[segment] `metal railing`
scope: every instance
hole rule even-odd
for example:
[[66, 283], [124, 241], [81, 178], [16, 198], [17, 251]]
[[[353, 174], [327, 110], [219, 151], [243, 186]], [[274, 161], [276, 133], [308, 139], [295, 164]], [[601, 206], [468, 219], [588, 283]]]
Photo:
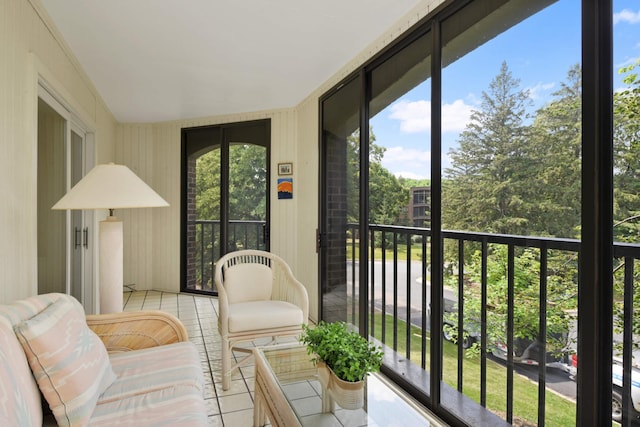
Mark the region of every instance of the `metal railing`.
[[[534, 303], [539, 307], [538, 324], [537, 352], [527, 358], [526, 363], [537, 365], [538, 403], [537, 425], [545, 425], [547, 389], [547, 369], [550, 350], [547, 346], [548, 329], [547, 315], [550, 310], [550, 289], [557, 291], [558, 280], [564, 280], [567, 298], [575, 298], [577, 307], [580, 240], [453, 231], [443, 231], [446, 292], [451, 300], [443, 303], [445, 313], [453, 314], [450, 326], [454, 332], [473, 329], [477, 332], [473, 337], [479, 350], [480, 389], [478, 403], [487, 408], [487, 361], [493, 358], [496, 343], [488, 340], [487, 320], [492, 308], [488, 302], [489, 271], [490, 258], [500, 251], [504, 254], [504, 281], [507, 285], [505, 297], [506, 311], [504, 320], [505, 340], [501, 345], [506, 366], [506, 405], [504, 419], [511, 424], [518, 414], [514, 414], [514, 373], [521, 360], [517, 352], [515, 315], [519, 301], [515, 290], [519, 277], [517, 258], [527, 251], [536, 257], [538, 295]], [[430, 257], [429, 257], [431, 229], [397, 226], [369, 225], [368, 301], [369, 319], [382, 318], [381, 322], [369, 321], [369, 335], [377, 338], [387, 347], [423, 369], [428, 369], [430, 357], [440, 357], [430, 353]], [[633, 317], [634, 288], [638, 285], [635, 263], [640, 257], [640, 244], [614, 243], [615, 279], [618, 283], [616, 299], [619, 330], [616, 356], [622, 357], [623, 375], [622, 401], [630, 407], [631, 377], [634, 350]], [[358, 320], [358, 237], [358, 224], [350, 224], [347, 229], [351, 239], [346, 241], [352, 255], [348, 261], [347, 282], [350, 294], [349, 321], [356, 325]], [[457, 351], [457, 391], [463, 394], [464, 384], [465, 351], [470, 342], [461, 338], [454, 341]], [[471, 293], [480, 299], [480, 312], [471, 326], [465, 312], [471, 286], [475, 290]], [[575, 345], [564, 349], [563, 365], [572, 374], [571, 353], [575, 354]], [[470, 279], [471, 254], [475, 254], [475, 281]], [[420, 336], [419, 350], [414, 349], [416, 330]], [[577, 330], [567, 331], [568, 338], [577, 337]], [[424, 389], [427, 393], [429, 385], [424, 384]], [[575, 310], [567, 316], [577, 315]]]
[[[220, 257], [221, 224], [219, 220], [195, 220], [196, 232], [195, 259], [196, 267], [196, 289], [207, 292], [216, 292], [213, 279], [215, 263]], [[226, 252], [242, 249], [265, 249], [265, 232], [266, 222], [254, 220], [230, 220], [228, 227], [228, 236], [226, 248]]]

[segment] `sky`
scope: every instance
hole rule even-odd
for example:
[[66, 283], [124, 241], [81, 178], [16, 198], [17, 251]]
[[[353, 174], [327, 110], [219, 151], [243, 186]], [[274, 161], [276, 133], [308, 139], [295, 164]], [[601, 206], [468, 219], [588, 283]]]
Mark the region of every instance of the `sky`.
[[[443, 149], [443, 169], [451, 166], [447, 152], [456, 147], [459, 134], [465, 127], [473, 110], [479, 107], [483, 91], [488, 91], [490, 83], [499, 72], [501, 64], [505, 60], [513, 77], [520, 80], [520, 89], [527, 90], [532, 103], [531, 112], [546, 104], [564, 81], [571, 66], [580, 63], [581, 54], [580, 23], [580, 0], [560, 0], [484, 44], [443, 69], [442, 111]], [[401, 96], [370, 120], [377, 144], [386, 147], [382, 163], [393, 175], [419, 179], [430, 177], [430, 84], [428, 80]], [[617, 72], [621, 67], [630, 65], [640, 58], [640, 0], [614, 0], [614, 88], [622, 87], [621, 77]]]

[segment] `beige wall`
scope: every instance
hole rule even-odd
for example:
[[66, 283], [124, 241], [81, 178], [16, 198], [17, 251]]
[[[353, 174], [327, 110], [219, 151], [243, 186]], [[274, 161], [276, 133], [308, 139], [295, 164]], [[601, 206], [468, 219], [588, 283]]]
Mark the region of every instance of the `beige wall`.
[[96, 161], [103, 162], [113, 159], [113, 140], [115, 129], [115, 121], [103, 104], [93, 86], [82, 72], [54, 29], [48, 27], [36, 0], [0, 0], [0, 195], [2, 199], [0, 206], [0, 304], [36, 294], [37, 290], [37, 139], [37, 83], [39, 78], [44, 79], [61, 97], [64, 104], [71, 109], [95, 132], [98, 143]]

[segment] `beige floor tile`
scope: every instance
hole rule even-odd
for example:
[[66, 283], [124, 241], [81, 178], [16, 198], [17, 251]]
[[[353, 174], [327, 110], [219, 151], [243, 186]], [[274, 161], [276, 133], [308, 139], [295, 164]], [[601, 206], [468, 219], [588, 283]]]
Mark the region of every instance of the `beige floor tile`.
[[239, 411], [228, 413], [223, 413], [222, 416], [225, 426], [242, 427], [253, 427], [253, 409], [248, 409], [246, 410]]
[[242, 393], [238, 394], [224, 396], [219, 396], [218, 401], [222, 415], [228, 412], [233, 412], [240, 411], [253, 408], [253, 401], [249, 393]]

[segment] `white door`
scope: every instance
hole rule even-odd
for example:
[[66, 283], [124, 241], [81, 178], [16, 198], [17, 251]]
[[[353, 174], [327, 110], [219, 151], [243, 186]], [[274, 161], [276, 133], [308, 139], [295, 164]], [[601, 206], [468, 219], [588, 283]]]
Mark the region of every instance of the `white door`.
[[92, 137], [75, 118], [73, 114], [45, 90], [41, 87], [38, 104], [38, 293], [59, 292], [72, 295], [82, 303], [87, 313], [95, 313], [95, 296], [93, 274], [93, 211], [54, 211], [50, 208], [93, 167], [93, 144]]

